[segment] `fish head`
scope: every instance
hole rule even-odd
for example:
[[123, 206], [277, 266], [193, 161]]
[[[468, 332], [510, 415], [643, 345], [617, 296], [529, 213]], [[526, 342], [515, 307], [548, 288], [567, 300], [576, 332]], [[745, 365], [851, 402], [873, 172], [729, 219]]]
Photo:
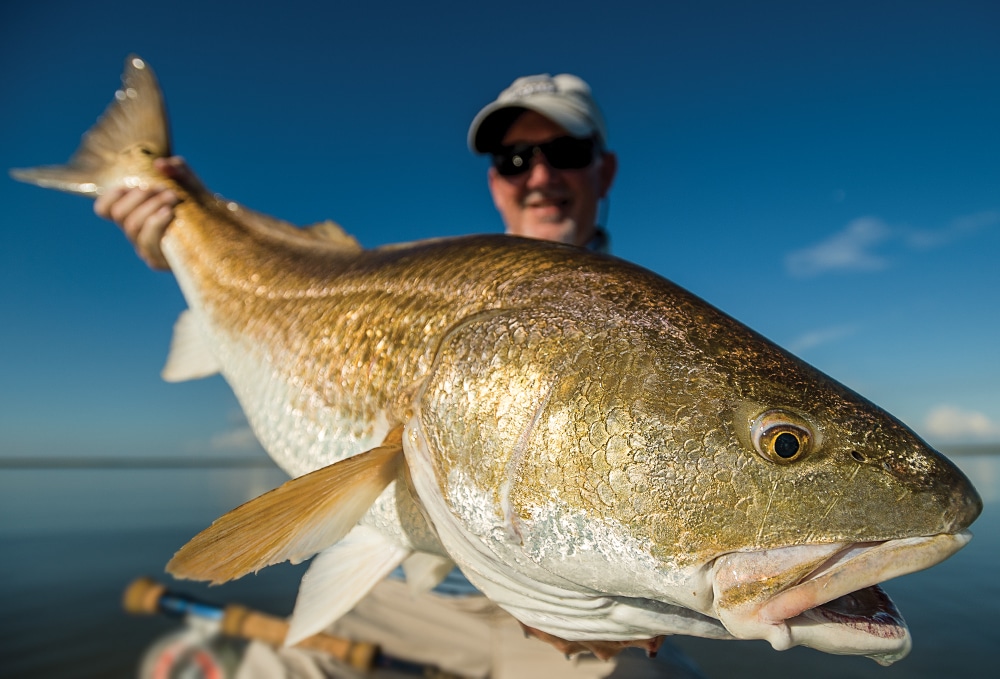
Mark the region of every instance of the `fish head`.
[[[662, 486], [656, 515], [663, 518], [655, 543], [665, 559], [681, 557], [688, 567], [710, 566], [711, 612], [735, 637], [768, 639], [775, 648], [804, 645], [832, 652], [866, 655], [886, 665], [907, 654], [911, 637], [897, 609], [877, 583], [932, 566], [964, 546], [972, 535], [966, 530], [981, 512], [982, 500], [966, 476], [903, 423], [869, 401], [716, 310], [693, 307], [698, 301], [687, 299], [692, 315], [700, 320], [684, 329], [683, 340], [660, 343], [664, 357], [682, 350], [689, 373], [682, 375], [665, 360], [651, 383], [643, 411], [685, 409], [658, 431], [659, 464], [673, 470], [687, 470], [682, 483], [699, 489], [686, 500]], [[680, 465], [669, 451], [683, 450]], [[672, 541], [681, 548], [670, 554]]]
[[[967, 528], [981, 511], [981, 500], [964, 474], [898, 420], [702, 301], [658, 279], [645, 288], [634, 279], [614, 289], [629, 298], [595, 311], [595, 295], [589, 290], [588, 306], [556, 303], [486, 312], [457, 325], [443, 341], [419, 400], [419, 424], [427, 463], [449, 512], [461, 523], [464, 539], [511, 571], [492, 579], [610, 594], [637, 607], [680, 606], [721, 622], [733, 637], [767, 639], [778, 649], [798, 644], [890, 662], [907, 653], [910, 641], [904, 623], [876, 583], [935, 564], [968, 542]], [[596, 624], [593, 611], [575, 628], [567, 623], [551, 633], [607, 639], [682, 632], [642, 622], [634, 629]], [[462, 558], [463, 546], [446, 545], [477, 585], [490, 577], [481, 560]]]
[[983, 509], [980, 497], [964, 474], [901, 422], [855, 393], [786, 353], [762, 343], [746, 368], [730, 363], [727, 370], [739, 396], [720, 411], [718, 422], [733, 438], [722, 456], [741, 467], [731, 480], [740, 487], [739, 511], [712, 518], [713, 544], [705, 544], [705, 557], [710, 557], [714, 615], [737, 637], [767, 639], [777, 649], [803, 645], [836, 653], [865, 655], [886, 666], [908, 654], [912, 642], [900, 612], [878, 583], [932, 566], [962, 548], [972, 536], [967, 529]]

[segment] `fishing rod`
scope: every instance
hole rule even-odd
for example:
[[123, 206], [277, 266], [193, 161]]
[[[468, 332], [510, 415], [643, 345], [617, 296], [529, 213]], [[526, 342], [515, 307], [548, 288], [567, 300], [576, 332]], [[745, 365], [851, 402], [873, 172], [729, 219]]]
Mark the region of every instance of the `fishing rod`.
[[[160, 614], [183, 618], [190, 624], [208, 630], [208, 635], [213, 633], [239, 639], [261, 641], [280, 648], [283, 644], [289, 626], [285, 620], [235, 604], [220, 606], [202, 601], [188, 595], [169, 590], [166, 586], [148, 577], [140, 577], [129, 584], [124, 593], [123, 604], [126, 612], [135, 615], [151, 615]], [[371, 669], [379, 655], [379, 647], [374, 644], [359, 642], [319, 632], [299, 642], [296, 646], [325, 653], [350, 666], [366, 673]]]

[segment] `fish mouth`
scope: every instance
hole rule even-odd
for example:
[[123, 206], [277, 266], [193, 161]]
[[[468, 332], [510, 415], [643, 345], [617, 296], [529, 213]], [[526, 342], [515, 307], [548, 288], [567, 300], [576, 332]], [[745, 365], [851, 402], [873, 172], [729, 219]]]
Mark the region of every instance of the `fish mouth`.
[[861, 543], [795, 546], [757, 552], [727, 554], [716, 561], [714, 584], [718, 617], [735, 637], [766, 639], [779, 651], [799, 644], [832, 653], [867, 656], [886, 666], [905, 656], [912, 645], [909, 632], [899, 610], [878, 583], [927, 568], [945, 559], [962, 547], [971, 539], [971, 533], [964, 531], [958, 533]]
[[885, 639], [904, 639], [908, 633], [906, 625], [896, 606], [885, 591], [878, 585], [872, 585], [847, 594], [804, 611], [799, 616], [816, 623], [848, 626], [862, 633]]

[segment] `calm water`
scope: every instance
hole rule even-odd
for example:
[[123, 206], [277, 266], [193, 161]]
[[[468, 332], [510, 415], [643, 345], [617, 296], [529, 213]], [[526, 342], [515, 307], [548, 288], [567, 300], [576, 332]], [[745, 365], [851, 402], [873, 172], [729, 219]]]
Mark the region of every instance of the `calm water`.
[[[143, 649], [174, 626], [170, 620], [129, 617], [120, 611], [121, 592], [134, 577], [147, 574], [163, 578], [162, 567], [179, 546], [220, 514], [285, 480], [280, 472], [266, 465], [255, 468], [219, 469], [76, 469], [49, 470], [0, 468], [0, 677], [132, 677]], [[910, 656], [888, 669], [864, 659], [832, 656], [801, 648], [776, 653], [764, 642], [721, 642], [679, 637], [674, 642], [689, 653], [711, 679], [806, 676], [812, 679], [855, 677], [998, 677], [1000, 594], [996, 566], [1000, 552], [1000, 522], [997, 502], [1000, 455], [966, 455], [953, 458], [973, 480], [987, 505], [973, 529], [975, 540], [953, 558], [932, 569], [890, 582], [886, 587], [910, 625], [915, 644]], [[209, 589], [193, 583], [174, 583], [177, 589], [220, 603], [239, 602], [279, 615], [288, 615], [303, 567], [284, 564], [234, 583]]]

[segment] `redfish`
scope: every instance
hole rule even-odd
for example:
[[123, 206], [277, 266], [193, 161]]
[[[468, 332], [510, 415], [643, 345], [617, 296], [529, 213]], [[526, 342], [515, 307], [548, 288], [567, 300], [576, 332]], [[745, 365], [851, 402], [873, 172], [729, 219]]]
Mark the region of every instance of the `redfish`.
[[173, 182], [155, 171], [152, 160], [172, 154], [160, 90], [148, 65], [134, 55], [127, 60], [122, 89], [67, 165], [13, 172], [21, 181], [92, 196], [117, 185], [169, 184], [182, 199], [161, 246], [189, 306], [177, 327], [165, 377], [178, 381], [220, 372], [234, 390], [256, 435], [277, 463], [297, 478], [224, 516], [179, 551], [167, 568], [177, 576], [223, 582], [281, 561], [316, 557], [303, 581], [288, 642], [301, 639], [333, 622], [401, 563], [415, 587], [430, 587], [455, 563], [483, 593], [539, 634], [557, 637], [568, 650], [591, 649], [606, 657], [627, 644], [655, 648], [665, 634], [767, 640], [778, 650], [802, 644], [831, 653], [867, 655], [886, 665], [904, 656], [912, 643], [903, 619], [877, 583], [934, 565], [964, 546], [983, 504], [967, 477], [900, 421], [699, 298], [651, 272], [618, 259], [558, 244], [500, 236], [473, 236], [364, 249], [333, 224], [303, 230]]

